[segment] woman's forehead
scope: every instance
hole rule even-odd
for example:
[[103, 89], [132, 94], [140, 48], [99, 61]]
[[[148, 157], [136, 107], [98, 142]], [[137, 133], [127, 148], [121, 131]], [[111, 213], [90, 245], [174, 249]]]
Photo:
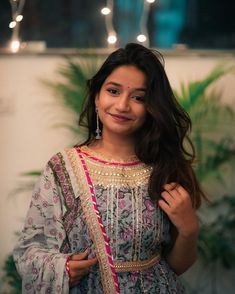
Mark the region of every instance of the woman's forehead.
[[145, 89], [146, 81], [146, 77], [144, 73], [136, 67], [132, 65], [123, 65], [113, 70], [109, 76], [106, 79], [104, 83], [106, 85], [111, 84], [109, 85], [124, 87], [128, 88], [141, 89], [141, 90]]

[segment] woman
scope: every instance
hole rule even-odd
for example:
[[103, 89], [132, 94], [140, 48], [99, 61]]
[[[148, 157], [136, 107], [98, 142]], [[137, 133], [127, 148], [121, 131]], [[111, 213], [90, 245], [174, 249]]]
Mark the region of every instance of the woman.
[[118, 49], [109, 56], [96, 74], [88, 83], [88, 98], [80, 119], [80, 125], [88, 128], [88, 139], [79, 146], [61, 152], [52, 157], [48, 163], [34, 192], [22, 235], [14, 251], [17, 268], [23, 279], [23, 293], [102, 293], [185, 293], [178, 276], [184, 272], [194, 263], [197, 253], [197, 242], [199, 227], [195, 210], [200, 206], [201, 199], [204, 195], [199, 186], [191, 166], [194, 159], [194, 149], [187, 135], [191, 125], [190, 119], [175, 99], [165, 72], [160, 54], [137, 44], [129, 44], [124, 48]]

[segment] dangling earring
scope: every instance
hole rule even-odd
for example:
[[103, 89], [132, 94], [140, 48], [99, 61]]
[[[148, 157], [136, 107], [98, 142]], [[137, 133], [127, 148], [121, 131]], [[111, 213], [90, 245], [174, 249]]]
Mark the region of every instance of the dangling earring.
[[97, 123], [96, 132], [95, 130], [96, 134], [95, 138], [97, 139], [101, 139], [101, 131], [99, 127], [99, 122], [98, 109], [96, 109], [96, 125]]

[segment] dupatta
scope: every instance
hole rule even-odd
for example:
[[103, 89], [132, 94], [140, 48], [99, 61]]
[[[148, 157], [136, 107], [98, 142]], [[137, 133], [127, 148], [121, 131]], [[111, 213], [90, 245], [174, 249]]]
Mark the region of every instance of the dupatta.
[[87, 226], [91, 237], [96, 249], [96, 253], [99, 263], [99, 268], [100, 268], [103, 290], [105, 294], [119, 294], [120, 292], [116, 271], [114, 266], [110, 248], [104, 226], [98, 210], [96, 199], [92, 182], [82, 153], [79, 147], [67, 150], [67, 154], [74, 174], [78, 185], [79, 185], [81, 193], [81, 205], [84, 213]]

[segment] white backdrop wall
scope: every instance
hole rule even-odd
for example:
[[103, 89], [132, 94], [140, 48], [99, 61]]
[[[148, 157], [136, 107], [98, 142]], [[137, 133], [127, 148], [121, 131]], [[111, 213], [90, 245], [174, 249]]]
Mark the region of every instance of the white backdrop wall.
[[[49, 158], [56, 152], [75, 143], [78, 139], [74, 137], [67, 130], [59, 128], [55, 128], [54, 125], [63, 121], [70, 120], [70, 113], [56, 104], [53, 91], [42, 84], [41, 79], [58, 80], [58, 75], [57, 71], [59, 66], [64, 63], [63, 57], [56, 55], [0, 55], [0, 153], [0, 270], [6, 257], [12, 250], [17, 238], [14, 233], [22, 228], [23, 222], [30, 200], [30, 193], [21, 193], [16, 195], [10, 195], [12, 191], [16, 188], [21, 178], [19, 175], [23, 172], [38, 169], [42, 169]], [[189, 81], [204, 77], [215, 66], [222, 62], [234, 63], [234, 57], [221, 55], [207, 56], [192, 55], [178, 56], [165, 55], [165, 60], [167, 73], [173, 88], [178, 88], [181, 81]], [[223, 90], [222, 99], [225, 103], [234, 105], [235, 101], [235, 79], [233, 75], [226, 75], [216, 84], [219, 89]]]

